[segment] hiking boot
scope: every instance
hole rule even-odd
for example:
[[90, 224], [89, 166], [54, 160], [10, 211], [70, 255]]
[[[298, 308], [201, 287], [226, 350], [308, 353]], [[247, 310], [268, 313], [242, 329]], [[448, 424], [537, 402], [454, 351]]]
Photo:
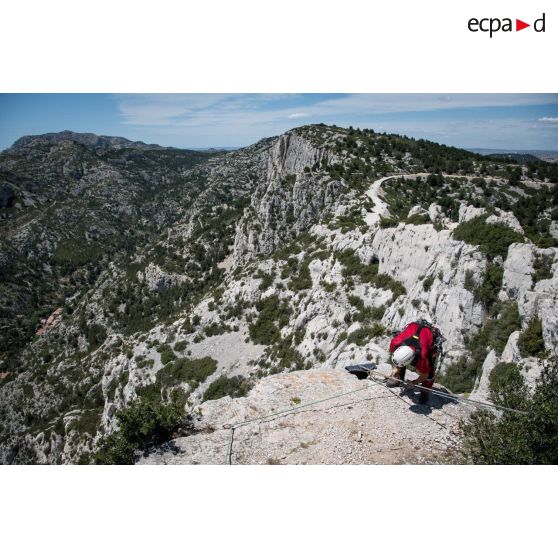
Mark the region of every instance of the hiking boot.
[[395, 377], [389, 377], [386, 382], [386, 386], [390, 388], [395, 387], [397, 387], [402, 384], [400, 383], [399, 378]]
[[418, 402], [419, 405], [428, 405], [430, 400], [430, 392], [425, 391], [421, 391]]

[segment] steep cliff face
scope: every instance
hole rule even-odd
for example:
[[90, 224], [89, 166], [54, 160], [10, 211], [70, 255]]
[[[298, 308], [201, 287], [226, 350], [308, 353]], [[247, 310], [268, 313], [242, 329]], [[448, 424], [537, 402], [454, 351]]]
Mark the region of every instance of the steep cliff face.
[[448, 340], [448, 353], [463, 349], [463, 336], [482, 327], [485, 314], [481, 303], [475, 300], [474, 294], [464, 286], [466, 277], [475, 282], [480, 282], [486, 266], [486, 258], [475, 248], [453, 239], [451, 230], [436, 231], [432, 225], [400, 225], [395, 229], [383, 229], [375, 235], [372, 248], [377, 255], [380, 264], [379, 271], [397, 278], [407, 289], [407, 295], [399, 298], [388, 310], [383, 320], [384, 324], [393, 329], [397, 329], [421, 315], [438, 325]]
[[328, 152], [325, 148], [317, 148], [308, 140], [295, 132], [291, 132], [276, 138], [265, 156], [265, 173], [251, 197], [251, 203], [239, 225], [234, 243], [234, 257], [237, 264], [244, 263], [255, 254], [269, 255], [286, 240], [294, 237], [306, 230], [319, 218], [322, 213], [340, 201], [341, 194], [346, 186], [340, 180], [332, 180], [327, 174], [316, 171], [327, 160]]
[[[558, 355], [558, 325], [557, 321], [558, 295], [558, 250], [554, 248], [540, 249], [531, 244], [512, 244], [509, 249], [507, 257], [503, 264], [504, 270], [501, 295], [517, 302], [520, 315], [524, 324], [534, 317], [540, 318], [542, 323], [542, 332], [546, 347]], [[538, 259], [545, 268], [545, 273], [539, 277], [535, 268]]]
[[[477, 380], [473, 396], [479, 399], [488, 399], [490, 395], [488, 387], [491, 372], [499, 363], [512, 363], [518, 366], [527, 384], [533, 389], [542, 372], [544, 356], [557, 357], [558, 351], [558, 250], [554, 248], [541, 249], [531, 244], [521, 244], [517, 243], [510, 246], [503, 267], [502, 287], [499, 295], [500, 299], [516, 303], [523, 328], [510, 334], [505, 347], [500, 356], [492, 350], [483, 364], [482, 373]], [[540, 319], [540, 348], [538, 354], [532, 354], [527, 345], [521, 350], [520, 339], [525, 330], [529, 330]], [[547, 355], [541, 354], [542, 350], [547, 350]]]
[[[193, 416], [196, 434], [179, 442], [183, 462], [216, 462], [221, 459], [219, 423], [280, 407], [290, 398], [306, 400], [335, 391], [321, 386], [351, 387], [356, 380], [339, 370], [349, 363], [373, 361], [389, 370], [389, 341], [394, 331], [421, 317], [437, 323], [447, 340], [441, 378], [451, 384], [465, 362], [472, 362], [466, 379], [453, 382], [461, 390], [489, 398], [490, 373], [499, 362], [516, 362], [532, 384], [540, 372], [543, 354], [527, 354], [521, 335], [540, 320], [543, 349], [558, 352], [558, 249], [553, 244], [549, 217], [554, 209], [556, 186], [547, 178], [530, 177], [529, 184], [510, 187], [505, 177], [511, 162], [491, 162], [467, 152], [393, 136], [326, 126], [303, 127], [235, 152], [202, 154], [66, 134], [26, 140], [0, 156], [0, 169], [13, 192], [12, 208], [2, 208], [3, 245], [9, 257], [2, 269], [3, 324], [18, 332], [18, 349], [1, 355], [0, 460], [4, 462], [87, 463], [108, 435], [119, 431], [119, 413], [139, 401], [154, 405], [174, 405]], [[305, 412], [296, 416], [296, 426], [316, 433], [312, 440], [293, 437], [309, 447], [275, 456], [293, 431], [289, 425], [272, 435], [271, 445], [254, 443], [254, 459], [246, 453], [239, 462], [263, 462], [268, 449], [280, 462], [414, 462], [410, 440], [404, 441], [405, 451], [398, 457], [392, 445], [403, 441], [392, 433], [380, 436], [398, 399], [388, 394], [390, 402], [375, 419], [378, 431], [360, 432], [375, 442], [365, 452], [359, 442], [351, 457], [339, 457], [336, 444], [312, 451], [322, 418], [310, 428]], [[517, 303], [518, 318], [507, 322], [505, 343], [486, 334]], [[363, 413], [332, 414], [348, 428], [352, 420], [367, 423]], [[457, 447], [456, 430], [442, 445], [441, 452]], [[152, 458], [172, 462], [168, 447]], [[383, 457], [372, 453], [376, 444], [385, 445]], [[438, 435], [436, 428], [423, 433], [430, 442]], [[487, 345], [479, 352], [473, 344], [480, 338]], [[290, 381], [298, 390], [281, 391]]]

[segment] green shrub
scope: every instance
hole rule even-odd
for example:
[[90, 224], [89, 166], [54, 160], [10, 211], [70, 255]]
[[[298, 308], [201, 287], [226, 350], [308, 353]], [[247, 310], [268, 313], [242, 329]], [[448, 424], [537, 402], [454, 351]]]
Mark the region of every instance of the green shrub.
[[520, 335], [518, 341], [518, 346], [523, 357], [533, 356], [536, 357], [543, 357], [545, 354], [545, 349], [544, 340], [542, 332], [542, 323], [541, 319], [535, 316], [530, 321], [526, 329]]
[[89, 325], [84, 325], [83, 329], [88, 343], [89, 345], [89, 349], [93, 351], [100, 347], [107, 337], [107, 333], [105, 328], [99, 324], [94, 323]]
[[249, 381], [241, 376], [235, 376], [230, 378], [225, 376], [221, 376], [209, 385], [204, 394], [203, 401], [219, 399], [226, 396], [230, 396], [232, 398], [245, 397], [252, 387]]
[[308, 263], [303, 262], [300, 266], [299, 270], [297, 275], [290, 280], [288, 286], [291, 291], [297, 292], [303, 290], [311, 289], [313, 285]]
[[276, 294], [261, 300], [256, 304], [256, 308], [259, 312], [257, 320], [249, 326], [249, 336], [252, 341], [260, 344], [269, 345], [280, 341], [280, 329], [289, 323], [289, 319], [292, 312], [287, 301], [280, 301]]
[[493, 257], [497, 256], [506, 257], [509, 245], [516, 242], [523, 242], [523, 236], [506, 225], [502, 223], [486, 223], [486, 215], [481, 215], [459, 225], [454, 230], [453, 235], [457, 240], [461, 240], [469, 244], [479, 246], [480, 250], [489, 256]]
[[499, 354], [502, 352], [510, 335], [521, 328], [521, 323], [518, 308], [516, 302], [506, 302], [495, 305], [496, 317], [488, 320], [483, 328], [476, 334], [465, 340], [469, 355], [463, 356], [456, 362], [447, 367], [444, 374], [440, 376], [439, 381], [448, 388], [457, 393], [470, 392], [474, 385], [475, 380], [482, 370], [482, 365], [491, 347]]
[[407, 224], [416, 225], [428, 224], [432, 222], [428, 214], [416, 214], [412, 216], [407, 218], [406, 221]]
[[503, 267], [488, 261], [482, 283], [473, 290], [475, 299], [482, 302], [486, 309], [490, 309], [497, 299], [502, 284], [503, 274]]
[[203, 333], [208, 337], [219, 335], [221, 335], [229, 331], [230, 331], [230, 327], [222, 323], [214, 322], [208, 325], [203, 328]]
[[434, 278], [431, 276], [427, 277], [426, 277], [423, 282], [423, 288], [425, 291], [429, 291], [434, 281]]
[[360, 227], [366, 226], [366, 222], [363, 220], [361, 209], [358, 207], [351, 209], [348, 215], [338, 216], [336, 218], [335, 226], [339, 228], [343, 234], [347, 233], [348, 231], [356, 229]]
[[348, 302], [356, 308], [360, 310], [364, 310], [364, 301], [359, 297], [355, 295], [348, 295]]
[[93, 409], [86, 409], [82, 412], [77, 421], [76, 430], [82, 434], [86, 433], [92, 436], [95, 436], [99, 427], [101, 422], [102, 412], [102, 408], [95, 408]]
[[553, 255], [541, 255], [537, 254], [535, 257], [533, 266], [535, 272], [533, 278], [534, 283], [537, 283], [539, 281], [549, 279], [553, 277], [552, 271], [552, 267], [554, 260]]
[[326, 292], [330, 293], [334, 291], [336, 287], [336, 285], [335, 283], [331, 283], [324, 281], [323, 280], [320, 284], [324, 290]]
[[174, 386], [182, 382], [187, 382], [193, 390], [208, 377], [216, 371], [218, 362], [210, 357], [204, 357], [200, 359], [181, 358], [172, 363], [168, 364], [157, 373], [157, 380], [162, 387]]
[[521, 405], [521, 399], [512, 401], [513, 394], [519, 393], [521, 395], [524, 388], [524, 381], [516, 363], [500, 363], [494, 367], [490, 373], [489, 380], [489, 386], [491, 398], [496, 404], [508, 406], [512, 408], [516, 408]]
[[390, 228], [397, 227], [399, 223], [398, 219], [394, 217], [381, 217], [379, 224], [380, 228]]
[[147, 359], [146, 360], [144, 356], [137, 356], [135, 357], [135, 361], [136, 363], [138, 368], [152, 367], [154, 363], [154, 359]]
[[555, 363], [546, 366], [532, 396], [526, 388], [519, 373], [512, 370], [499, 374], [499, 378], [494, 383], [493, 399], [503, 405], [526, 411], [526, 416], [506, 411], [499, 415], [486, 411], [475, 411], [464, 426], [464, 454], [471, 462], [477, 464], [558, 464], [558, 371]]
[[99, 464], [133, 464], [135, 460], [135, 454], [137, 450], [145, 450], [155, 445], [159, 445], [171, 439], [174, 433], [185, 429], [189, 424], [190, 418], [185, 415], [184, 408], [174, 404], [165, 405], [143, 398], [139, 398], [131, 403], [125, 408], [115, 413], [119, 430], [108, 436], [104, 439], [99, 450], [94, 454], [94, 463]]
[[102, 248], [96, 243], [89, 244], [79, 240], [69, 240], [59, 242], [54, 251], [52, 258], [52, 263], [63, 267], [66, 272], [71, 272], [92, 262], [98, 261], [102, 255]]
[[195, 329], [195, 328], [189, 318], [187, 318], [183, 321], [182, 328], [183, 332], [186, 334], [194, 333]]
[[366, 344], [370, 339], [378, 337], [384, 334], [385, 328], [380, 324], [375, 324], [371, 326], [362, 327], [351, 332], [348, 336], [348, 341], [357, 345], [362, 346]]
[[257, 272], [256, 277], [261, 279], [261, 282], [259, 286], [259, 290], [261, 291], [265, 291], [270, 287], [272, 286], [273, 282], [273, 277], [271, 274], [265, 273], [260, 270]]
[[169, 347], [162, 351], [160, 355], [161, 361], [162, 364], [165, 365], [170, 362], [176, 358], [176, 356], [173, 351]]
[[378, 274], [375, 279], [374, 283], [376, 287], [384, 289], [389, 289], [392, 293], [394, 298], [406, 294], [406, 290], [402, 283], [394, 279], [390, 276], [386, 274]]
[[476, 286], [475, 282], [474, 281], [474, 272], [471, 270], [467, 270], [465, 274], [464, 287], [466, 289], [473, 293], [474, 293]]
[[187, 346], [187, 342], [184, 340], [176, 343], [175, 342], [174, 349], [175, 351], [180, 352], [184, 351], [185, 350]]

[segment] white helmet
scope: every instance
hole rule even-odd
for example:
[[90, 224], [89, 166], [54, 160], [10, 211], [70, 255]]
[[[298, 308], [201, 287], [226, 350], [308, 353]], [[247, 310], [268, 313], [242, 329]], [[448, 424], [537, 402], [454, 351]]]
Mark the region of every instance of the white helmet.
[[406, 345], [402, 345], [394, 351], [392, 359], [394, 364], [398, 367], [402, 367], [411, 364], [414, 358], [414, 350], [410, 346]]

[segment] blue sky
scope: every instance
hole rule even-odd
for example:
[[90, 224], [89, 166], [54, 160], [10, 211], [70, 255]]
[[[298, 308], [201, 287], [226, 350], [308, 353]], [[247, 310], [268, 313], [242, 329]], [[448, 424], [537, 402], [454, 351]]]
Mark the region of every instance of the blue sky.
[[220, 147], [238, 147], [248, 145], [262, 138], [279, 134], [291, 128], [309, 123], [326, 123], [392, 132], [466, 148], [525, 149], [558, 150], [558, 94], [167, 94], [0, 94], [0, 150], [8, 147], [21, 136], [66, 130], [121, 136], [150, 143], [187, 148]]

